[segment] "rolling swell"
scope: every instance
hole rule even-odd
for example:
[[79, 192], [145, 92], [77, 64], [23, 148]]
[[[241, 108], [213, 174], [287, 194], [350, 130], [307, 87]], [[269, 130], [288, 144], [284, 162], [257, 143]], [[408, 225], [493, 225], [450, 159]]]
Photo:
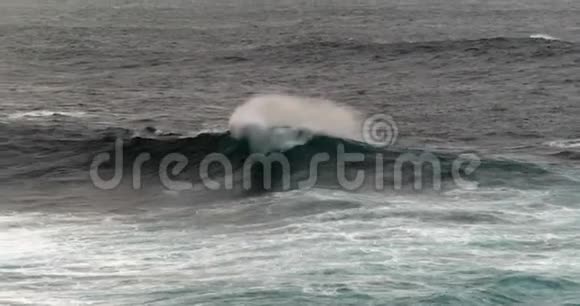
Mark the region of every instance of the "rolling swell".
[[551, 40], [539, 38], [515, 37], [497, 37], [493, 38], [433, 41], [384, 43], [378, 42], [361, 42], [353, 40], [344, 41], [337, 41], [318, 39], [314, 39], [287, 44], [256, 48], [247, 52], [247, 57], [242, 57], [247, 60], [251, 58], [253, 53], [260, 54], [260, 59], [283, 61], [290, 60], [298, 63], [305, 62], [320, 62], [318, 55], [326, 54], [325, 58], [330, 60], [329, 53], [335, 58], [370, 56], [376, 61], [392, 59], [396, 60], [404, 56], [433, 54], [436, 60], [439, 56], [467, 57], [492, 58], [511, 61], [517, 60], [524, 61], [535, 58], [540, 58], [564, 55], [580, 51], [580, 46], [576, 43], [558, 40]]
[[[64, 128], [29, 127], [16, 129], [3, 126], [4, 132], [22, 135], [27, 134], [28, 138], [4, 137], [2, 153], [12, 163], [3, 165], [5, 170], [3, 179], [23, 179], [43, 177], [49, 178], [66, 176], [85, 179], [95, 157], [103, 153], [110, 153], [111, 160], [100, 165], [98, 169], [106, 173], [114, 170], [116, 163], [116, 141], [122, 142], [122, 168], [130, 173], [135, 162], [140, 155], [147, 154], [151, 157], [143, 164], [143, 175], [159, 184], [158, 177], [159, 168], [164, 158], [171, 154], [178, 154], [184, 156], [188, 162], [186, 168], [173, 178], [195, 182], [200, 182], [200, 164], [210, 154], [217, 153], [224, 156], [231, 163], [235, 179], [238, 184], [244, 164], [253, 154], [251, 147], [247, 140], [233, 138], [229, 131], [214, 133], [205, 132], [192, 137], [169, 133], [165, 136], [146, 135], [122, 128], [111, 128], [95, 131], [72, 130]], [[300, 188], [296, 183], [309, 177], [311, 168], [310, 161], [318, 154], [326, 154], [328, 160], [318, 164], [318, 179], [315, 186], [334, 188], [340, 187], [337, 177], [338, 148], [342, 147], [344, 153], [359, 153], [363, 160], [345, 163], [345, 175], [350, 179], [354, 178], [358, 170], [365, 171], [365, 186], [374, 186], [376, 170], [380, 168], [383, 172], [383, 184], [388, 187], [393, 185], [395, 163], [403, 156], [417, 157], [424, 153], [436, 158], [441, 166], [441, 177], [443, 182], [452, 180], [452, 165], [461, 155], [456, 154], [428, 151], [398, 147], [378, 148], [356, 141], [322, 135], [314, 135], [305, 143], [277, 153], [282, 155], [289, 162], [292, 180], [291, 188]], [[539, 183], [551, 173], [539, 165], [509, 160], [487, 159], [482, 158], [481, 163], [475, 172], [465, 176], [465, 178], [495, 185], [505, 184], [514, 174], [529, 176], [532, 182], [536, 177]], [[404, 163], [402, 169], [403, 186], [412, 185], [414, 181], [412, 164]], [[209, 176], [219, 181], [226, 175], [223, 167], [218, 163], [209, 164]], [[272, 168], [273, 189], [280, 188], [281, 168], [274, 162]], [[252, 168], [253, 181], [261, 184], [263, 168]], [[422, 176], [430, 179], [433, 170], [427, 163]], [[425, 180], [426, 185], [430, 186], [432, 182]]]
[[[440, 166], [440, 178], [443, 182], [443, 188], [452, 187], [453, 163], [463, 158], [458, 154], [425, 151], [398, 147], [378, 148], [355, 141], [322, 135], [315, 135], [304, 144], [295, 146], [290, 149], [266, 154], [253, 152], [247, 139], [237, 139], [232, 137], [229, 131], [218, 133], [203, 133], [193, 137], [158, 137], [154, 138], [132, 137], [125, 142], [123, 148], [123, 167], [129, 171], [137, 158], [144, 153], [150, 154], [150, 159], [143, 165], [145, 175], [154, 180], [158, 179], [158, 171], [164, 159], [171, 154], [179, 154], [187, 159], [187, 167], [171, 178], [200, 183], [201, 163], [208, 155], [217, 153], [225, 157], [232, 166], [234, 180], [236, 185], [241, 185], [243, 167], [248, 160], [256, 156], [262, 157], [277, 154], [288, 161], [291, 178], [290, 189], [302, 188], [298, 183], [310, 178], [312, 167], [311, 161], [321, 154], [329, 159], [317, 164], [317, 179], [315, 183], [316, 187], [337, 188], [343, 187], [338, 179], [337, 164], [341, 152], [359, 154], [360, 160], [346, 162], [344, 167], [346, 177], [351, 181], [356, 175], [357, 171], [364, 171], [365, 177], [364, 184], [354, 189], [373, 188], [380, 176], [382, 186], [392, 189], [395, 183], [395, 173], [400, 173], [394, 165], [404, 158], [418, 158], [425, 154], [429, 157], [435, 158]], [[508, 160], [482, 159], [476, 171], [467, 171], [463, 168], [458, 168], [463, 179], [475, 180], [485, 184], [497, 185], [506, 184], [514, 175], [531, 176], [530, 181], [534, 181], [534, 176], [540, 184], [551, 173], [539, 165]], [[416, 179], [413, 163], [403, 161], [401, 170], [403, 189], [412, 187]], [[282, 184], [283, 167], [275, 161], [270, 169], [273, 183], [272, 191], [286, 190]], [[262, 191], [265, 169], [259, 164], [251, 168], [252, 190]], [[208, 168], [209, 177], [220, 182], [228, 174], [220, 163], [211, 163]], [[434, 187], [432, 179], [434, 168], [426, 161], [422, 166], [423, 185], [429, 189]], [[112, 169], [116, 163], [114, 159], [104, 165], [104, 169]], [[108, 138], [105, 142], [110, 147], [114, 145]], [[383, 172], [377, 176], [378, 169]], [[109, 150], [112, 157], [114, 152]]]

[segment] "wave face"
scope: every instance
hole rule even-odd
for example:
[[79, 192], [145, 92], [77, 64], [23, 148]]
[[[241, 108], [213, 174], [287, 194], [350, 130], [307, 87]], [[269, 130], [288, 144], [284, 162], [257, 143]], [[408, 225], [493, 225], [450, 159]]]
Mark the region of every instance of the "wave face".
[[[172, 180], [191, 182], [200, 186], [203, 180], [201, 169], [205, 159], [216, 153], [224, 157], [232, 167], [230, 172], [220, 163], [209, 164], [207, 174], [211, 179], [222, 182], [231, 178], [235, 184], [234, 192], [247, 191], [254, 192], [277, 191], [287, 191], [304, 187], [300, 184], [312, 176], [312, 161], [322, 154], [326, 159], [318, 163], [315, 183], [306, 187], [338, 189], [344, 188], [338, 175], [345, 175], [351, 181], [358, 172], [364, 172], [364, 180], [355, 190], [373, 189], [378, 184], [391, 191], [398, 183], [403, 191], [413, 189], [417, 179], [412, 162], [405, 162], [400, 169], [396, 165], [404, 158], [420, 158], [424, 153], [429, 159], [423, 164], [422, 173], [425, 190], [431, 191], [435, 187], [434, 175], [438, 175], [443, 189], [456, 188], [453, 173], [453, 162], [463, 158], [461, 154], [419, 150], [400, 147], [379, 148], [358, 141], [309, 132], [308, 137], [281, 139], [287, 143], [279, 142], [275, 150], [257, 152], [251, 138], [238, 136], [234, 137], [232, 132], [204, 133], [191, 137], [170, 133], [166, 136], [160, 136], [153, 133], [149, 137], [124, 129], [106, 129], [91, 135], [65, 133], [61, 135], [53, 131], [39, 128], [28, 132], [36, 140], [30, 143], [14, 143], [4, 153], [11, 162], [3, 165], [7, 180], [24, 179], [43, 177], [48, 179], [65, 176], [85, 178], [92, 163], [99, 154], [108, 153], [111, 159], [98, 167], [104, 177], [111, 175], [120, 166], [129, 178], [133, 177], [134, 165], [144, 153], [150, 156], [142, 167], [142, 176], [150, 185], [162, 187], [159, 170], [166, 157], [177, 154], [184, 157], [187, 163], [183, 169], [173, 173], [174, 165], [168, 168]], [[481, 186], [499, 186], [513, 183], [511, 178], [518, 173], [529, 177], [527, 182], [540, 185], [551, 179], [560, 179], [538, 165], [506, 160], [482, 159], [477, 171], [460, 172], [463, 178]], [[246, 163], [257, 156], [275, 156], [288, 162], [288, 172], [284, 172], [283, 164], [273, 163], [269, 171], [259, 164], [250, 168], [251, 186], [241, 188]], [[345, 162], [342, 174], [337, 162], [344, 153], [358, 155], [356, 160]], [[284, 128], [284, 133], [295, 136], [303, 130]], [[262, 131], [270, 135], [277, 135], [277, 127]], [[271, 187], [265, 187], [265, 175], [271, 178]], [[285, 185], [284, 177], [288, 173], [290, 178], [289, 185]], [[437, 161], [438, 173], [429, 161]], [[117, 141], [121, 141], [122, 147], [117, 147]], [[295, 139], [302, 139], [303, 143], [297, 143]]]

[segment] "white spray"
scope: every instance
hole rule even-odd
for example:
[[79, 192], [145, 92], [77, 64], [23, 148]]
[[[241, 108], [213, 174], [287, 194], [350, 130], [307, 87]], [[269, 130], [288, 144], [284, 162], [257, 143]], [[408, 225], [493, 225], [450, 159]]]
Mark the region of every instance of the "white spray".
[[341, 105], [326, 99], [285, 95], [270, 94], [255, 96], [236, 108], [229, 121], [229, 127], [234, 135], [246, 126], [255, 126], [266, 128], [287, 127], [308, 130], [314, 133], [357, 140], [361, 138], [361, 114], [348, 106]]

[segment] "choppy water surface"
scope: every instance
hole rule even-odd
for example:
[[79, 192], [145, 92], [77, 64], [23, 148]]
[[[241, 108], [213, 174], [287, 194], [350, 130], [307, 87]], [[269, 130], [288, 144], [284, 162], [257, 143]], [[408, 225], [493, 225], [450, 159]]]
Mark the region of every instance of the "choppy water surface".
[[[579, 6], [569, 1], [481, 2], [363, 2], [347, 5], [334, 1], [267, 4], [258, 1], [236, 6], [223, 2], [163, 2], [116, 1], [100, 4], [77, 1], [60, 2], [10, 1], [0, 4], [0, 144], [0, 192], [0, 305], [275, 305], [580, 305], [580, 170], [578, 166], [580, 130]], [[246, 142], [230, 136], [227, 125], [236, 106], [251, 95], [262, 92], [283, 92], [327, 98], [367, 115], [388, 114], [398, 127], [397, 143], [385, 149], [372, 148], [343, 136], [346, 127], [328, 117], [302, 122], [299, 115], [283, 125], [311, 129], [324, 126], [308, 138], [283, 152], [293, 167], [293, 180], [304, 174], [307, 160], [319, 152], [333, 153], [338, 145], [366, 155], [368, 162], [356, 164], [349, 170], [365, 170], [374, 177], [377, 153], [384, 157], [386, 186], [394, 181], [387, 176], [397, 155], [413, 152], [431, 152], [441, 160], [443, 187], [441, 191], [375, 190], [370, 182], [353, 192], [337, 185], [335, 167], [322, 166], [319, 180], [312, 188], [216, 192], [199, 188], [182, 192], [167, 190], [154, 173], [165, 155], [176, 152], [189, 157], [188, 170], [197, 170], [204, 155], [217, 152], [228, 156], [237, 172], [251, 151]], [[90, 161], [101, 152], [113, 152], [116, 138], [124, 140], [125, 181], [109, 192], [95, 187], [89, 178]], [[454, 185], [451, 163], [463, 153], [475, 154], [482, 163], [466, 185]], [[152, 159], [145, 165], [141, 190], [131, 188], [131, 163], [142, 153], [149, 153]], [[307, 108], [311, 118], [317, 109]], [[336, 133], [328, 132], [337, 123]]]

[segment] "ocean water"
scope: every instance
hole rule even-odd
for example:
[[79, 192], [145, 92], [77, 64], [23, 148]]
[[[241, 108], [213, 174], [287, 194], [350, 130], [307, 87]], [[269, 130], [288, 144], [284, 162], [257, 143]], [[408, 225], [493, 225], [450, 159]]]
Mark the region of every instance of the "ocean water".
[[[567, 1], [333, 1], [95, 1], [8, 1], [0, 3], [0, 192], [0, 305], [580, 305], [580, 40], [579, 3]], [[244, 178], [244, 165], [257, 151], [285, 159], [291, 170], [252, 168]], [[346, 178], [363, 172], [366, 178], [355, 188], [345, 188], [336, 163], [344, 153], [358, 153], [365, 159], [345, 165]], [[399, 158], [424, 154], [437, 164], [422, 168], [421, 188], [415, 188], [416, 174], [410, 164], [398, 169]], [[383, 119], [385, 147], [368, 140], [368, 119]], [[328, 161], [319, 163], [316, 181], [306, 186], [300, 184], [311, 172], [310, 160], [327, 153]], [[310, 97], [267, 96], [272, 107], [246, 100], [262, 92]], [[229, 172], [217, 163], [203, 166], [208, 155], [219, 153], [233, 167]], [[140, 172], [133, 166], [145, 155]], [[188, 162], [177, 171], [180, 155]], [[284, 185], [284, 172], [289, 172], [289, 186]], [[169, 166], [167, 156], [177, 157]], [[233, 188], [224, 188], [230, 178]]]

